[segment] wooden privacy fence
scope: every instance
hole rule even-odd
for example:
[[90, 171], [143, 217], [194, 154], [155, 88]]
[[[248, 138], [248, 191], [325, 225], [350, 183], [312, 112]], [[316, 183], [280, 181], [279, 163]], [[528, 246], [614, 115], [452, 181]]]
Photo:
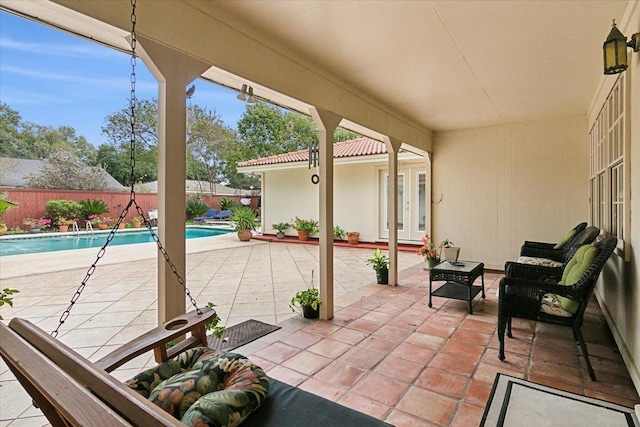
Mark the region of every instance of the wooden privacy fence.
[[[130, 200], [130, 194], [126, 192], [59, 190], [19, 189], [0, 189], [0, 192], [8, 192], [8, 201], [17, 202], [18, 206], [7, 211], [3, 218], [9, 228], [19, 228], [22, 224], [24, 218], [39, 218], [44, 215], [46, 203], [50, 200], [72, 200], [78, 202], [82, 200], [95, 199], [104, 201], [109, 209], [109, 213], [103, 215], [116, 219]], [[251, 200], [250, 207], [257, 209], [260, 196], [228, 195], [212, 195], [210, 196], [199, 196], [200, 200], [212, 207], [219, 208], [219, 200], [223, 198], [235, 200], [239, 205], [242, 198], [247, 198]], [[157, 208], [157, 193], [136, 193], [136, 201], [146, 215], [148, 210]], [[137, 215], [136, 208], [130, 208], [125, 220], [130, 221]], [[186, 200], [193, 196], [185, 195], [185, 207]]]

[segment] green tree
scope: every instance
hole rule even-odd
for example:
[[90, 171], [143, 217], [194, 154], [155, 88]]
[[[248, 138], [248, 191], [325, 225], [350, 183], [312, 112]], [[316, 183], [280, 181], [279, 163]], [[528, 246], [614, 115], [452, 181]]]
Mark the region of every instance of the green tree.
[[19, 128], [21, 121], [21, 117], [19, 113], [11, 108], [6, 104], [0, 102], [0, 156], [5, 157], [18, 157], [17, 143], [19, 139]]
[[85, 164], [72, 153], [66, 150], [58, 150], [51, 154], [40, 171], [28, 175], [26, 181], [26, 186], [31, 188], [50, 189], [83, 190], [104, 190], [108, 189], [107, 178], [106, 172], [100, 167], [92, 167]]
[[[223, 163], [220, 154], [225, 146], [231, 144], [236, 139], [235, 132], [224, 124], [220, 116], [215, 111], [208, 111], [196, 104], [187, 108], [187, 159], [186, 166], [188, 179], [196, 179], [215, 183], [225, 181]], [[129, 162], [131, 112], [128, 106], [108, 116], [101, 131], [107, 138], [109, 142], [99, 147], [96, 157], [96, 164], [100, 164], [122, 184], [128, 185], [130, 172]], [[140, 100], [137, 104], [135, 112], [136, 120], [136, 155], [135, 182], [145, 182], [157, 179], [157, 146], [158, 142], [157, 119], [157, 100]]]
[[0, 102], [0, 156], [30, 159], [44, 159], [53, 151], [63, 150], [71, 152], [83, 161], [89, 163], [94, 162], [96, 149], [82, 136], [78, 136], [73, 128], [68, 126], [50, 127], [28, 122], [23, 122], [19, 113], [11, 108], [6, 104]]
[[[124, 185], [130, 185], [130, 179], [131, 111], [128, 106], [105, 117], [105, 122], [101, 128], [102, 134], [107, 137], [108, 142], [99, 146], [97, 151], [95, 165], [100, 165], [119, 182]], [[134, 111], [136, 119], [134, 127], [136, 134], [134, 182], [142, 182], [157, 180], [157, 143], [158, 139], [157, 110], [157, 102], [153, 100], [139, 100]]]
[[207, 111], [201, 107], [196, 105], [188, 107], [187, 124], [188, 134], [187, 143], [189, 155], [187, 159], [188, 165], [192, 165], [192, 172], [197, 179], [207, 181], [211, 184], [228, 180], [224, 177], [224, 160], [220, 157], [226, 146], [233, 145], [236, 140], [236, 135], [234, 131], [225, 125], [221, 118], [215, 111]]
[[334, 136], [334, 141], [336, 142], [340, 142], [352, 140], [360, 137], [362, 136], [354, 132], [339, 127], [335, 129]]

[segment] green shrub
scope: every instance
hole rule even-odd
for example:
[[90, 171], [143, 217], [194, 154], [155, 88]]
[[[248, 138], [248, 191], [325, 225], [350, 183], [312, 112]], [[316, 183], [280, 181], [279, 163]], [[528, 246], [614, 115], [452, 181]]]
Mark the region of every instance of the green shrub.
[[97, 216], [110, 212], [105, 202], [101, 200], [95, 199], [90, 200], [88, 199], [80, 201], [81, 213], [82, 217], [87, 218], [92, 215]]
[[237, 204], [234, 200], [229, 198], [224, 197], [219, 200], [219, 205], [221, 210], [230, 210], [234, 209], [237, 205]]
[[54, 226], [62, 225], [58, 223], [59, 218], [71, 219], [80, 217], [82, 213], [82, 206], [76, 201], [60, 199], [62, 200], [49, 200], [46, 204], [44, 217], [51, 219], [53, 227]]
[[235, 222], [236, 231], [249, 230], [255, 230], [256, 226], [256, 221], [257, 213], [252, 209], [246, 206], [241, 206], [233, 209], [232, 214], [231, 221]]
[[197, 199], [191, 199], [187, 201], [186, 210], [190, 217], [197, 217], [202, 216], [211, 208], [207, 204]]

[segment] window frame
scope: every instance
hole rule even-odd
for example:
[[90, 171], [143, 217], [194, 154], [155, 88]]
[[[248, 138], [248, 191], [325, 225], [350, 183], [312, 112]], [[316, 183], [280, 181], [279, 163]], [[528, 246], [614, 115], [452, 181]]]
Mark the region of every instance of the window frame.
[[631, 190], [630, 167], [628, 156], [630, 152], [630, 83], [625, 73], [621, 73], [606, 98], [589, 132], [590, 150], [590, 222], [608, 235], [612, 235], [618, 237], [618, 249], [626, 262], [630, 261], [629, 239], [631, 214], [630, 210]]

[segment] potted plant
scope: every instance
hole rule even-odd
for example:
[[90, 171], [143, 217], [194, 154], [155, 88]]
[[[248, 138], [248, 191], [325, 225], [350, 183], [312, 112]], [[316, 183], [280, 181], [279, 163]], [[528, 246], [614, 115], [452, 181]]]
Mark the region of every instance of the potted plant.
[[296, 216], [293, 221], [293, 228], [298, 231], [299, 240], [304, 241], [308, 240], [309, 236], [318, 232], [319, 228], [318, 222], [312, 219], [308, 220], [302, 219]]
[[144, 220], [142, 216], [136, 216], [131, 220], [131, 224], [133, 228], [140, 228], [142, 223], [144, 222]]
[[305, 290], [297, 292], [291, 300], [290, 305], [292, 311], [300, 313], [302, 312], [303, 317], [311, 319], [319, 318], [319, 306], [322, 302], [319, 296], [318, 289], [312, 287]]
[[374, 253], [373, 257], [370, 258], [365, 261], [367, 264], [371, 265], [376, 272], [377, 282], [379, 284], [388, 284], [388, 264], [389, 260], [382, 252], [378, 247]]
[[345, 230], [340, 227], [341, 226], [336, 225], [333, 229], [334, 235], [334, 240], [343, 240], [346, 234]]
[[[18, 205], [17, 204], [6, 199], [8, 195], [5, 191], [5, 193], [0, 193], [0, 218], [6, 213], [6, 211]], [[7, 232], [7, 227], [5, 222], [0, 219], [0, 236]]]
[[444, 249], [445, 260], [450, 263], [454, 263], [458, 260], [460, 249], [459, 247], [455, 247], [453, 242], [446, 239], [440, 244]]
[[51, 220], [47, 218], [42, 217], [38, 219], [28, 217], [23, 219], [23, 223], [30, 232], [34, 233], [38, 233], [42, 230], [50, 226]]
[[280, 239], [284, 239], [285, 235], [285, 231], [291, 227], [292, 226], [288, 223], [284, 222], [279, 222], [281, 223], [272, 224], [272, 228], [276, 230], [277, 230], [276, 238]]
[[249, 241], [252, 236], [252, 230], [255, 230], [255, 222], [257, 215], [254, 210], [247, 206], [241, 206], [233, 209], [232, 212], [231, 220], [235, 222], [235, 229], [238, 233], [238, 237], [240, 241]]
[[433, 268], [435, 266], [440, 263], [441, 259], [440, 255], [442, 247], [442, 243], [438, 244], [438, 246], [435, 245], [430, 235], [429, 234], [425, 234], [422, 239], [422, 246], [417, 250], [417, 254], [424, 257], [429, 269]]
[[348, 243], [352, 245], [357, 245], [359, 241], [359, 237], [360, 233], [356, 231], [350, 231], [346, 233], [347, 237]]
[[61, 216], [56, 219], [56, 223], [58, 224], [58, 231], [61, 232], [67, 232], [70, 225], [73, 225], [74, 221], [73, 219], [69, 219], [62, 216]]
[[106, 230], [113, 222], [113, 220], [109, 217], [97, 217], [97, 224], [99, 229], [102, 230]]

